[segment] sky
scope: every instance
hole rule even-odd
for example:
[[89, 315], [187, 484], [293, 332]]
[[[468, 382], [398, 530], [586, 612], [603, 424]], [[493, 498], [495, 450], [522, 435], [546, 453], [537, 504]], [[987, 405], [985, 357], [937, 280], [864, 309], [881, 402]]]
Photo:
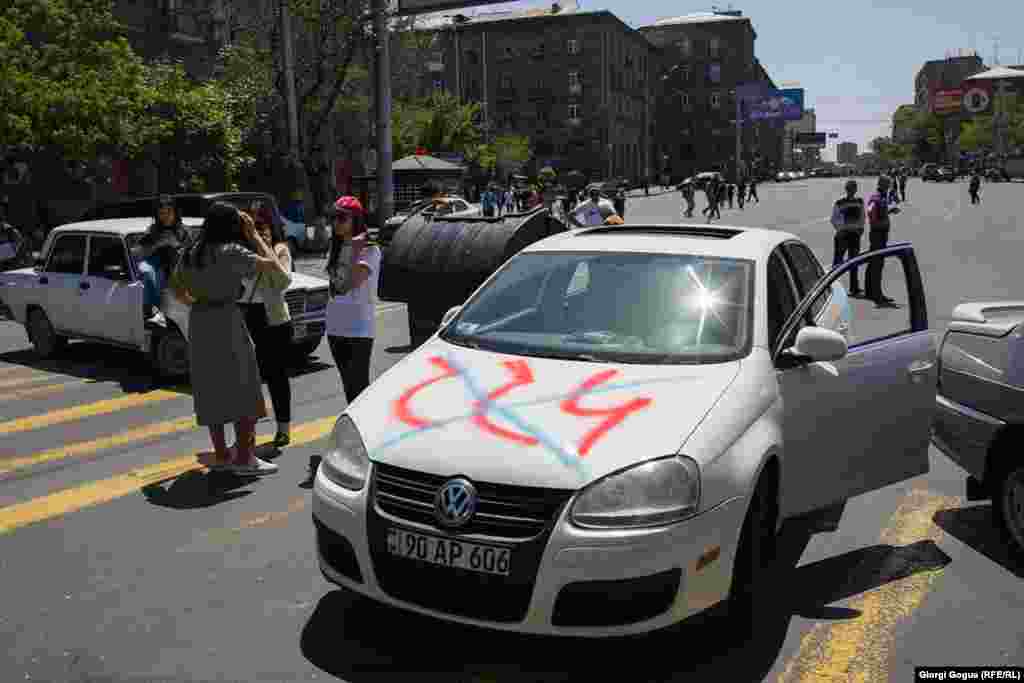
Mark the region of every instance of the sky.
[[[817, 131], [839, 132], [822, 157], [834, 159], [836, 142], [854, 141], [862, 152], [873, 138], [891, 135], [891, 115], [900, 104], [913, 104], [915, 75], [925, 61], [944, 58], [949, 51], [976, 50], [987, 66], [993, 65], [994, 45], [998, 39], [1001, 65], [1024, 64], [1024, 0], [989, 0], [979, 5], [963, 0], [829, 0], [813, 3], [802, 0], [739, 0], [719, 3], [718, 8], [739, 10], [751, 20], [757, 35], [755, 54], [778, 85], [805, 88], [805, 107], [816, 109]], [[632, 27], [651, 24], [658, 19], [711, 10], [713, 4], [681, 0], [579, 0], [582, 10], [608, 9]], [[544, 6], [550, 3], [533, 1], [474, 8], [468, 15], [507, 8]]]

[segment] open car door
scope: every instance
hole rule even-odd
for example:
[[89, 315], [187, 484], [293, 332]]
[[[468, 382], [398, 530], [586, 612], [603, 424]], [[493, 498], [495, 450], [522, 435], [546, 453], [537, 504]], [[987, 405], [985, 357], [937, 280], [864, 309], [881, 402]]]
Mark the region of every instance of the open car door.
[[[819, 280], [788, 318], [772, 348], [783, 406], [783, 426], [787, 463], [784, 469], [782, 503], [785, 517], [802, 514], [927, 472], [930, 435], [937, 383], [936, 343], [928, 328], [923, 283], [911, 243], [901, 243], [863, 254], [836, 267]], [[851, 299], [853, 312], [846, 356], [833, 362], [815, 362], [797, 357], [792, 349], [799, 329], [810, 324], [808, 313], [819, 298], [827, 297], [834, 283], [872, 264], [881, 271], [882, 288], [896, 300], [886, 304]]]

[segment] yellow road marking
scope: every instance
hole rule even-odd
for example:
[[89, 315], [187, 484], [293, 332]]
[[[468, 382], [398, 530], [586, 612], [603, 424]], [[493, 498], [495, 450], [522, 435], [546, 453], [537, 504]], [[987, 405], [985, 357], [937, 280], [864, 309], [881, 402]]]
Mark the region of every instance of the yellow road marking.
[[[30, 455], [0, 460], [0, 475], [22, 468], [34, 466], [61, 459], [83, 456], [160, 436], [193, 430], [199, 428], [193, 415], [172, 420], [150, 424], [113, 435], [104, 436], [91, 440], [58, 447]], [[0, 450], [0, 456], [4, 452]]]
[[62, 377], [61, 375], [56, 375], [47, 374], [43, 375], [31, 375], [16, 379], [11, 379], [0, 381], [0, 389], [6, 388], [10, 388], [41, 383]]
[[[104, 503], [135, 493], [145, 486], [178, 476], [192, 470], [205, 470], [193, 452], [129, 471], [106, 479], [77, 486], [0, 509], [0, 534], [7, 533], [28, 525], [67, 514], [84, 508]], [[297, 425], [292, 428], [291, 444], [295, 446], [314, 442], [328, 435], [336, 420], [335, 415]], [[268, 436], [257, 440], [258, 445], [270, 443], [273, 438]]]
[[307, 507], [309, 502], [309, 496], [304, 496], [292, 500], [286, 510], [260, 514], [243, 519], [241, 524], [235, 527], [210, 530], [204, 534], [207, 540], [220, 543], [231, 543], [237, 540], [243, 531], [260, 526], [276, 523], [286, 519], [295, 512], [301, 511]]
[[[798, 652], [778, 679], [779, 683], [818, 683], [861, 682], [889, 680], [888, 665], [893, 643], [893, 630], [899, 620], [908, 617], [922, 602], [942, 569], [919, 572], [901, 580], [888, 582], [848, 603], [850, 608], [860, 611], [860, 616], [845, 622], [815, 625], [803, 638]], [[893, 516], [890, 524], [881, 534], [880, 542], [898, 547], [924, 540], [938, 541], [944, 534], [933, 522], [933, 516], [937, 511], [963, 504], [959, 498], [934, 495], [926, 491], [915, 490], [907, 495]]]
[[191, 394], [168, 390], [156, 390], [147, 392], [130, 394], [115, 398], [49, 412], [43, 414], [19, 418], [0, 423], [0, 436], [15, 433], [39, 429], [84, 418], [107, 414], [122, 410], [162, 401], [189, 397]]

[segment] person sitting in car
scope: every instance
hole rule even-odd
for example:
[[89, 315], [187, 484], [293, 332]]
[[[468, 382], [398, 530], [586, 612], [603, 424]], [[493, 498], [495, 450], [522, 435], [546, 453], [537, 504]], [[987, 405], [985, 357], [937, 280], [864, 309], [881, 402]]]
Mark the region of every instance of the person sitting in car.
[[133, 252], [136, 257], [136, 265], [143, 283], [143, 313], [145, 321], [166, 327], [166, 320], [161, 310], [163, 293], [166, 288], [181, 251], [179, 243], [170, 236], [162, 236], [155, 244], [141, 245]]

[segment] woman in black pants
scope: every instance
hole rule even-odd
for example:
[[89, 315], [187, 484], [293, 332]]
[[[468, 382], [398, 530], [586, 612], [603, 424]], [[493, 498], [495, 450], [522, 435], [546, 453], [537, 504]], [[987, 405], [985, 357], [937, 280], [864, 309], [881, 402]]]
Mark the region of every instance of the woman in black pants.
[[364, 209], [357, 198], [343, 195], [334, 205], [334, 226], [326, 270], [330, 280], [330, 300], [327, 310], [327, 336], [331, 352], [340, 374], [347, 400], [350, 404], [370, 384], [370, 363], [375, 332], [375, 308], [381, 258], [380, 248], [368, 242]]
[[262, 274], [247, 282], [240, 303], [245, 316], [245, 322], [254, 344], [260, 373], [269, 390], [278, 429], [272, 445], [279, 448], [290, 444], [291, 392], [287, 361], [290, 356], [293, 327], [284, 294], [291, 281], [292, 264], [287, 242], [282, 229], [268, 208], [262, 207], [251, 212], [257, 229], [266, 243], [270, 245], [287, 273]]

